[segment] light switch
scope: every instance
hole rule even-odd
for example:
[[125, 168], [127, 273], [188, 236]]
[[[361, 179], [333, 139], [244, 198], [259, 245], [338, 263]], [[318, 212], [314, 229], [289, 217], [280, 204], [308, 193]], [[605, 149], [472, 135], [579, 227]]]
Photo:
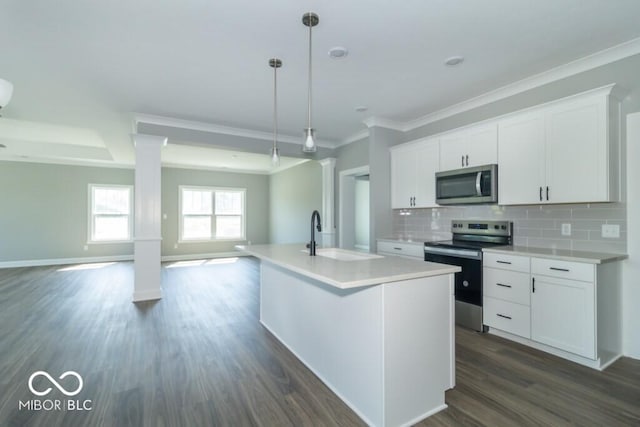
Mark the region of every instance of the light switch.
[[616, 224], [603, 224], [602, 227], [602, 237], [605, 238], [619, 238], [620, 236], [620, 226]]

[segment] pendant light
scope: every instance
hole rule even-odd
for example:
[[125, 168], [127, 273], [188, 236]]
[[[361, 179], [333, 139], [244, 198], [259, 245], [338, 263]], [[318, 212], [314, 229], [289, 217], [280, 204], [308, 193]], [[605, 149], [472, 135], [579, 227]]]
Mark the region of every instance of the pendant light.
[[13, 91], [13, 84], [5, 80], [0, 78], [0, 109], [4, 107], [8, 104], [11, 99]]
[[274, 69], [274, 104], [273, 112], [274, 128], [273, 145], [271, 151], [271, 160], [274, 167], [279, 166], [280, 162], [280, 158], [279, 151], [277, 147], [277, 69], [282, 66], [282, 61], [277, 58], [273, 58], [269, 60], [269, 66]]
[[318, 15], [312, 12], [310, 12], [303, 15], [302, 20], [303, 24], [309, 28], [309, 59], [308, 82], [308, 127], [304, 130], [305, 134], [305, 140], [303, 146], [303, 152], [316, 152], [317, 148], [314, 138], [315, 131], [312, 127], [311, 119], [312, 87], [312, 27], [318, 25], [319, 19]]

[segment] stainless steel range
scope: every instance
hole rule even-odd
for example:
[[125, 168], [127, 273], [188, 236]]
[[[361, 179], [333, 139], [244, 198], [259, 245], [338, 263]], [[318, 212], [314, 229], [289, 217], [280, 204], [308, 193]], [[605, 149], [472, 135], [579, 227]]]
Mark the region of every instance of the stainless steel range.
[[426, 242], [424, 247], [425, 261], [435, 262], [460, 266], [463, 270], [455, 275], [456, 324], [482, 332], [484, 331], [482, 309], [483, 300], [482, 283], [482, 249], [488, 247], [512, 245], [513, 223], [508, 221], [462, 220], [452, 220], [452, 227], [453, 238], [449, 241]]

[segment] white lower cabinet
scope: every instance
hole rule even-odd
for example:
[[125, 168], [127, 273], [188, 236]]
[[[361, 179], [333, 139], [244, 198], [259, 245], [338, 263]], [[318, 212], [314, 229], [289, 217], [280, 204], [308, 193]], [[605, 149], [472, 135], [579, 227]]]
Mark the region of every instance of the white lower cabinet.
[[483, 311], [484, 323], [488, 326], [492, 327], [526, 338], [530, 338], [530, 307], [490, 297], [485, 297]]
[[539, 275], [534, 275], [531, 296], [531, 339], [538, 342], [595, 360], [595, 335], [596, 331], [595, 318], [595, 304], [594, 283]]
[[603, 369], [621, 356], [620, 309], [621, 293], [620, 289], [619, 262], [598, 264], [522, 256], [487, 253], [484, 258], [483, 279], [484, 324], [490, 327], [490, 332], [537, 348], [596, 369]]
[[424, 244], [420, 242], [412, 242], [410, 243], [397, 241], [379, 240], [377, 242], [377, 254], [399, 256], [409, 258], [414, 258], [424, 260]]
[[506, 255], [486, 254], [483, 259], [483, 321], [485, 325], [525, 338], [530, 338], [530, 293], [529, 289], [530, 269], [529, 257]]

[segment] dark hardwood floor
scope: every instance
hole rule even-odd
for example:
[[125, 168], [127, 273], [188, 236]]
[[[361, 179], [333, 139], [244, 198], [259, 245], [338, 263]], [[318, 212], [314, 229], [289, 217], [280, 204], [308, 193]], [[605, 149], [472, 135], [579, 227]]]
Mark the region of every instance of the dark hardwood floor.
[[[258, 262], [250, 257], [233, 260], [215, 260], [209, 263], [167, 263], [163, 269], [163, 299], [153, 303], [131, 304], [133, 269], [132, 263], [114, 263], [101, 268], [70, 270], [65, 267], [44, 267], [0, 270], [0, 426], [361, 426], [359, 418], [258, 323], [259, 309]], [[640, 425], [640, 360], [622, 359], [601, 373], [501, 339], [461, 329], [457, 331], [457, 387], [446, 394], [449, 408], [418, 424], [422, 426]], [[82, 376], [85, 386], [77, 396], [67, 397], [41, 375], [33, 382], [37, 391], [52, 387], [50, 394], [37, 399], [90, 401], [91, 411], [19, 410], [19, 402], [37, 398], [27, 388], [30, 375], [40, 370], [49, 372], [68, 391], [76, 387], [73, 378], [57, 379], [64, 371], [73, 370]]]

